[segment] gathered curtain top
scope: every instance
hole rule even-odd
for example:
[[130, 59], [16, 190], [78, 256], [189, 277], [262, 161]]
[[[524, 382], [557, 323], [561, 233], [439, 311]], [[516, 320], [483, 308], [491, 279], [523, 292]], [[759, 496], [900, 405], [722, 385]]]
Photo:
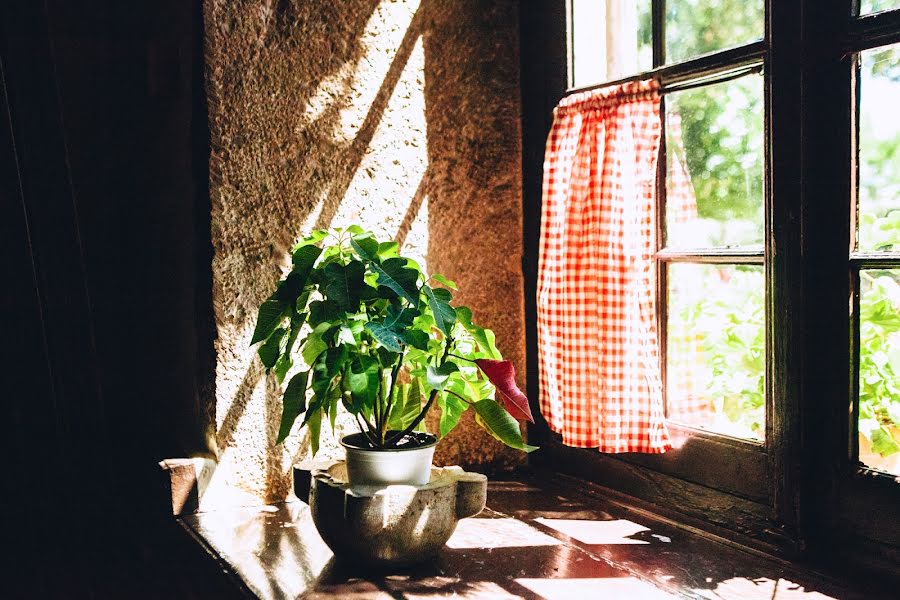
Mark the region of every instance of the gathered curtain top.
[[628, 82], [579, 92], [565, 97], [559, 102], [554, 110], [554, 116], [563, 116], [569, 113], [604, 109], [617, 106], [636, 101], [659, 98], [659, 82], [654, 79], [640, 81]]

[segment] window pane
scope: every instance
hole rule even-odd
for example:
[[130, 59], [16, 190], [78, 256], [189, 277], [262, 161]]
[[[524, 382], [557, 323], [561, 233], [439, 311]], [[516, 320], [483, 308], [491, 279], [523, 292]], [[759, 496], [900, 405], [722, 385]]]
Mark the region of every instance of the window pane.
[[900, 0], [862, 0], [860, 7], [860, 15], [900, 8]]
[[571, 34], [570, 38], [573, 73], [572, 85], [579, 87], [613, 80], [652, 69], [652, 51], [651, 0], [573, 0], [571, 14]]
[[859, 400], [859, 459], [866, 465], [895, 474], [900, 474], [900, 269], [886, 270], [863, 270], [860, 274], [860, 347]]
[[764, 38], [764, 2], [760, 0], [666, 0], [666, 62], [671, 63], [689, 59], [707, 53], [741, 45]]
[[765, 435], [765, 396], [764, 277], [762, 266], [728, 265], [670, 264], [668, 271], [667, 371], [666, 369], [668, 418], [693, 426], [737, 437], [762, 440]]
[[667, 199], [666, 204], [667, 246], [677, 248], [762, 246], [764, 230], [763, 210], [764, 202], [764, 121], [763, 76], [749, 75], [735, 80], [666, 95], [666, 121]]
[[897, 109], [900, 104], [900, 45], [861, 52], [861, 86], [859, 132], [859, 144], [858, 249], [864, 251], [900, 251], [900, 113]]

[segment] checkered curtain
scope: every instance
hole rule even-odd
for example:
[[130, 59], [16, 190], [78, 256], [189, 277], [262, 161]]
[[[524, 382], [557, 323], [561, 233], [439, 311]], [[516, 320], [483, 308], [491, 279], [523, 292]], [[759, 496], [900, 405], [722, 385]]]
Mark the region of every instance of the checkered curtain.
[[603, 452], [631, 452], [662, 453], [671, 447], [664, 421], [654, 306], [654, 227], [655, 182], [660, 133], [659, 90], [654, 80], [626, 84], [567, 96], [557, 107], [545, 154], [542, 219], [537, 296], [541, 410], [551, 429], [562, 434], [564, 445], [598, 448]]

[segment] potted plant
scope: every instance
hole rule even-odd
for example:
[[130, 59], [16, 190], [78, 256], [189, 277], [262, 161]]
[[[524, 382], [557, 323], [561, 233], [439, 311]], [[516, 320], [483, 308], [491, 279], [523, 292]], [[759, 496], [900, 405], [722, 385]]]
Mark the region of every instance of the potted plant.
[[[272, 371], [280, 384], [288, 380], [283, 392], [283, 411], [277, 442], [283, 442], [298, 419], [308, 428], [313, 455], [318, 450], [320, 429], [326, 418], [333, 428], [340, 405], [357, 421], [360, 432], [346, 436], [340, 441], [347, 451], [347, 468], [351, 484], [427, 483], [437, 437], [426, 432], [424, 418], [433, 406], [440, 406], [439, 435], [443, 437], [456, 426], [465, 410], [474, 409], [476, 422], [498, 440], [511, 447], [528, 452], [536, 449], [523, 441], [517, 419], [533, 420], [526, 396], [516, 387], [514, 367], [498, 352], [493, 332], [474, 324], [470, 308], [451, 304], [455, 283], [438, 274], [426, 275], [415, 261], [399, 256], [396, 242], [382, 242], [356, 225], [342, 230], [313, 232], [292, 248], [292, 268], [260, 308], [251, 344], [260, 344], [258, 352], [267, 372]], [[298, 354], [302, 357], [305, 368], [293, 368]]]

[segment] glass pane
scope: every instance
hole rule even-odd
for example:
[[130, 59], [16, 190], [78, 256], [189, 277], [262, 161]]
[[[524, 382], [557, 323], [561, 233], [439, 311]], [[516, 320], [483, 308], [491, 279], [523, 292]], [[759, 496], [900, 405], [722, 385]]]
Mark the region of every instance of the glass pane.
[[652, 69], [652, 51], [651, 0], [573, 0], [571, 14], [571, 53], [573, 64], [573, 86], [580, 87], [613, 80]]
[[860, 347], [859, 401], [859, 460], [868, 466], [900, 475], [900, 269], [885, 270], [863, 270], [860, 274]]
[[728, 265], [672, 264], [668, 267], [668, 282], [667, 371], [666, 369], [668, 418], [696, 427], [741, 438], [763, 440], [765, 435], [765, 391], [764, 274], [761, 266]]
[[764, 0], [666, 0], [666, 63], [673, 63], [696, 57], [700, 55], [764, 39]]
[[762, 75], [750, 75], [735, 80], [666, 95], [666, 123], [667, 197], [666, 204], [667, 246], [677, 248], [762, 246], [764, 230], [764, 107]]
[[859, 144], [858, 249], [864, 251], [900, 251], [900, 113], [897, 109], [900, 104], [900, 45], [861, 52], [861, 86], [859, 132]]
[[860, 7], [860, 13], [861, 15], [888, 10], [896, 9], [900, 8], [900, 0], [862, 0]]

